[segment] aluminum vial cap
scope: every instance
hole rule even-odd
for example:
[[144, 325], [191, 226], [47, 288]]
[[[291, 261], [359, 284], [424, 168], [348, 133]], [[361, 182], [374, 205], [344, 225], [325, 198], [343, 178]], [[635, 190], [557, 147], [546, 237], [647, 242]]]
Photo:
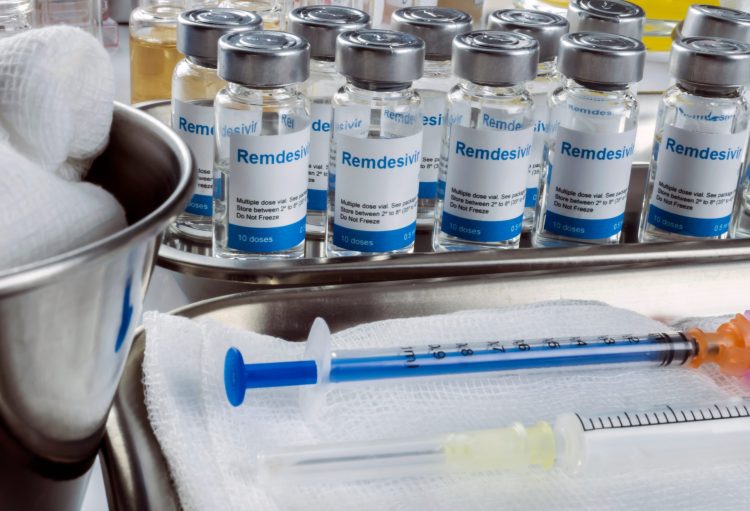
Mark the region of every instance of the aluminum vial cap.
[[473, 83], [488, 86], [507, 86], [520, 84], [536, 78], [539, 56], [539, 43], [533, 37], [520, 33], [496, 31], [476, 31], [457, 36], [453, 41], [452, 61], [454, 74]]
[[568, 7], [567, 16], [570, 26], [569, 32], [602, 32], [622, 35], [641, 40], [646, 19], [644, 10], [637, 5], [623, 0], [571, 0]]
[[219, 41], [218, 76], [229, 82], [236, 83], [253, 88], [266, 88], [279, 87], [304, 82], [309, 76], [310, 44], [305, 40], [293, 34], [277, 31], [256, 31], [252, 32], [242, 32], [225, 35]]
[[187, 56], [207, 61], [215, 64], [218, 53], [218, 41], [224, 35], [233, 32], [251, 30], [260, 30], [262, 26], [262, 18], [257, 13], [227, 8], [199, 8], [182, 12], [178, 18], [176, 38], [178, 51]]
[[710, 37], [688, 37], [673, 41], [670, 58], [670, 73], [676, 80], [698, 85], [713, 87], [736, 87], [750, 85], [750, 44], [734, 40]]
[[407, 33], [420, 37], [426, 44], [426, 60], [447, 60], [451, 58], [453, 38], [457, 35], [472, 31], [472, 17], [468, 14], [457, 9], [437, 7], [409, 7], [396, 10], [392, 15], [391, 26], [393, 30]]
[[750, 43], [750, 13], [728, 8], [709, 5], [691, 5], [688, 10], [680, 30], [680, 37], [692, 37], [701, 36], [727, 38]]
[[646, 52], [645, 46], [641, 41], [621, 35], [597, 32], [579, 32], [567, 34], [561, 38], [557, 65], [558, 69], [564, 76], [586, 84], [599, 84], [608, 86], [621, 85], [638, 82], [642, 79], [645, 62]]
[[311, 46], [311, 58], [322, 60], [334, 60], [336, 47], [336, 39], [342, 32], [361, 29], [369, 27], [371, 22], [368, 14], [360, 10], [348, 7], [328, 5], [298, 7], [291, 11], [288, 16], [287, 28], [290, 32], [307, 40]]
[[526, 34], [536, 39], [539, 44], [539, 62], [547, 62], [553, 60], [557, 57], [560, 39], [568, 30], [569, 24], [566, 18], [552, 13], [542, 11], [515, 9], [496, 10], [488, 17], [487, 29]]
[[338, 72], [364, 88], [375, 90], [382, 88], [404, 87], [423, 76], [425, 45], [424, 40], [410, 34], [388, 30], [362, 29], [355, 31], [348, 31], [338, 35], [336, 49], [336, 68]]

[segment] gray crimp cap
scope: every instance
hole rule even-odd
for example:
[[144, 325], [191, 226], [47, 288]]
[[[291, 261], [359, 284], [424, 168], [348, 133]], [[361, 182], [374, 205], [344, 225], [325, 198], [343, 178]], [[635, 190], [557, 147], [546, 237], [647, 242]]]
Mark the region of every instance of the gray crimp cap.
[[361, 84], [369, 84], [369, 88], [377, 88], [379, 83], [385, 86], [410, 83], [420, 78], [423, 74], [425, 47], [423, 40], [413, 35], [389, 30], [365, 29], [345, 32], [338, 36], [336, 50], [336, 68], [339, 73]]
[[310, 44], [305, 40], [293, 34], [277, 31], [257, 31], [228, 34], [222, 37], [219, 42], [218, 76], [224, 80], [253, 88], [266, 88], [279, 87], [304, 82], [309, 76]]
[[642, 79], [645, 62], [646, 50], [644, 44], [638, 40], [620, 35], [597, 32], [580, 32], [567, 34], [561, 38], [557, 65], [559, 70], [564, 76], [586, 84], [599, 84], [608, 86], [635, 83]]
[[488, 29], [493, 30], [522, 33], [535, 38], [540, 46], [539, 62], [547, 62], [553, 60], [557, 57], [560, 39], [568, 30], [569, 24], [566, 18], [552, 13], [541, 11], [518, 9], [505, 9], [493, 12], [489, 17], [487, 25]]
[[750, 85], [750, 44], [730, 39], [707, 37], [689, 37], [673, 41], [670, 59], [670, 73], [676, 80], [711, 87], [737, 87]]
[[636, 4], [622, 0], [571, 0], [568, 7], [567, 17], [570, 24], [569, 32], [601, 32], [617, 34], [641, 40], [646, 19], [644, 10]]
[[539, 44], [533, 37], [520, 33], [496, 31], [477, 31], [457, 36], [453, 41], [453, 71], [455, 75], [476, 84], [490, 86], [509, 86], [523, 83], [535, 78], [539, 59]]
[[178, 51], [187, 56], [216, 63], [218, 51], [218, 41], [223, 35], [237, 31], [260, 30], [262, 26], [262, 20], [261, 16], [253, 12], [227, 8], [199, 8], [182, 12], [178, 18], [176, 39]]
[[692, 37], [701, 36], [725, 38], [750, 43], [750, 13], [728, 8], [699, 4], [690, 6], [680, 29], [680, 37]]
[[289, 12], [287, 27], [288, 31], [307, 40], [311, 46], [311, 58], [318, 60], [333, 60], [335, 56], [336, 44], [336, 39], [342, 32], [366, 28], [370, 26], [370, 15], [360, 10], [348, 7], [328, 5], [314, 6], [299, 7]]
[[472, 31], [472, 19], [470, 15], [457, 9], [438, 7], [408, 7], [396, 10], [392, 15], [391, 26], [393, 30], [412, 34], [424, 40], [426, 47], [426, 59], [431, 60], [447, 60], [451, 58], [452, 50], [452, 40], [457, 35]]

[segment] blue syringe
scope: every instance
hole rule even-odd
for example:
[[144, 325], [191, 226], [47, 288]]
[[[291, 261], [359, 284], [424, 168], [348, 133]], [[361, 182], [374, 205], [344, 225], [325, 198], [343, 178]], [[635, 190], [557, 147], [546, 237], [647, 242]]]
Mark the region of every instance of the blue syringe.
[[475, 373], [571, 368], [617, 364], [657, 366], [661, 367], [687, 365], [697, 367], [709, 362], [718, 364], [725, 374], [743, 376], [750, 368], [750, 313], [746, 312], [721, 325], [716, 332], [705, 332], [696, 328], [683, 332], [650, 333], [643, 335], [607, 335], [508, 341], [490, 340], [483, 342], [438, 343], [418, 346], [340, 350], [330, 351], [331, 334], [324, 320], [317, 318], [311, 330], [304, 360], [246, 364], [240, 351], [234, 347], [228, 350], [225, 360], [224, 377], [227, 396], [231, 405], [238, 406], [243, 402], [246, 389], [292, 386], [317, 386], [339, 383]]

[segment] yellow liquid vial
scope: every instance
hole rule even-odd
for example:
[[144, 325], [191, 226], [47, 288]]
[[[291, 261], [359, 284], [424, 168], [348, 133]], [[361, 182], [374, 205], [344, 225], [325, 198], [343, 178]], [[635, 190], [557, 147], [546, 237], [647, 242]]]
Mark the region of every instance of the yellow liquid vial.
[[183, 57], [176, 48], [176, 31], [177, 17], [183, 9], [182, 4], [162, 4], [145, 7], [139, 7], [132, 12], [129, 26], [131, 82], [131, 102], [136, 103], [153, 100], [171, 99], [171, 87], [173, 71], [176, 65]]
[[[720, 5], [720, 0], [628, 0], [644, 9], [647, 19], [643, 40], [649, 50], [654, 51], [669, 51], [672, 42], [671, 32], [675, 25], [683, 20], [689, 6], [696, 3], [715, 5]], [[568, 4], [567, 0], [514, 0], [514, 4], [519, 8], [535, 9], [551, 11], [564, 15]]]

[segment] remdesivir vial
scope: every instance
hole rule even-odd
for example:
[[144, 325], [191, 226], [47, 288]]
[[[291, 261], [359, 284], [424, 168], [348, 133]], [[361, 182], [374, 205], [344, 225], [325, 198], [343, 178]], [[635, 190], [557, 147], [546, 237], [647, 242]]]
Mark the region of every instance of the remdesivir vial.
[[330, 142], [332, 127], [332, 114], [331, 99], [346, 82], [345, 78], [335, 69], [335, 56], [336, 38], [340, 33], [369, 27], [370, 21], [369, 15], [362, 11], [348, 7], [320, 5], [322, 6], [298, 7], [289, 13], [287, 23], [289, 31], [307, 40], [311, 46], [310, 77], [303, 86], [303, 91], [311, 102], [311, 139], [308, 181], [307, 232], [323, 233], [325, 229], [330, 151]]
[[694, 239], [722, 239], [728, 236], [735, 195], [741, 175], [748, 137], [748, 105], [744, 97], [744, 86], [750, 84], [750, 45], [734, 40], [700, 36], [680, 39], [673, 42], [670, 60], [670, 73], [677, 83], [665, 92], [660, 104], [638, 239], [643, 242]]
[[219, 8], [198, 8], [179, 14], [177, 28], [177, 49], [186, 56], [175, 68], [172, 84], [172, 128], [189, 147], [193, 156], [197, 172], [197, 180], [193, 195], [184, 212], [177, 217], [175, 226], [179, 232], [193, 236], [211, 238], [212, 223], [214, 132], [214, 111], [213, 104], [215, 96], [226, 84], [217, 74], [218, 39], [224, 34], [239, 31], [260, 29], [263, 19], [253, 12]]
[[456, 37], [453, 42], [453, 71], [461, 80], [448, 96], [448, 124], [445, 133], [445, 150], [441, 171], [444, 193], [437, 202], [433, 244], [434, 251], [476, 250], [486, 248], [518, 248], [522, 231], [528, 169], [533, 147], [533, 102], [524, 85], [536, 76], [539, 48], [537, 40], [524, 34], [496, 31], [478, 31]]
[[409, 33], [421, 38], [425, 42], [426, 52], [423, 77], [413, 83], [422, 100], [423, 145], [419, 181], [418, 219], [432, 220], [435, 210], [435, 203], [437, 196], [437, 182], [445, 123], [447, 92], [458, 82], [451, 70], [451, 44], [456, 35], [469, 32], [472, 28], [472, 17], [460, 10], [432, 6], [434, 7], [410, 7], [397, 10], [392, 15], [391, 25], [394, 30]]
[[310, 46], [303, 38], [283, 32], [257, 31], [230, 34], [220, 38], [219, 46], [218, 75], [229, 84], [217, 94], [215, 102], [215, 140], [214, 227], [213, 248], [215, 256], [240, 259], [269, 259], [298, 258], [304, 255], [310, 134], [308, 101], [300, 91], [298, 86], [309, 77]]
[[527, 89], [531, 95], [534, 103], [534, 138], [531, 158], [529, 163], [524, 215], [524, 230], [530, 230], [532, 225], [538, 199], [539, 185], [544, 157], [544, 148], [549, 119], [548, 96], [563, 84], [562, 75], [557, 71], [556, 62], [560, 38], [568, 32], [568, 22], [564, 17], [543, 11], [507, 9], [493, 12], [488, 19], [488, 29], [521, 33], [535, 38], [539, 44], [539, 63], [535, 79], [527, 83]]
[[413, 35], [394, 31], [369, 29], [342, 33], [337, 40], [336, 69], [347, 78], [347, 83], [334, 97], [332, 103], [334, 111], [329, 178], [327, 237], [326, 251], [328, 256], [341, 256], [384, 253], [412, 253], [416, 234], [417, 208], [420, 164], [422, 151], [422, 122], [420, 97], [411, 84], [422, 76], [425, 48], [424, 42]]
[[618, 243], [621, 235], [635, 145], [638, 111], [638, 103], [630, 85], [642, 79], [646, 47], [639, 41], [628, 37], [597, 32], [569, 33], [562, 37], [558, 57], [558, 68], [567, 80], [550, 98], [550, 121], [540, 193], [532, 236], [532, 244], [536, 247]]

